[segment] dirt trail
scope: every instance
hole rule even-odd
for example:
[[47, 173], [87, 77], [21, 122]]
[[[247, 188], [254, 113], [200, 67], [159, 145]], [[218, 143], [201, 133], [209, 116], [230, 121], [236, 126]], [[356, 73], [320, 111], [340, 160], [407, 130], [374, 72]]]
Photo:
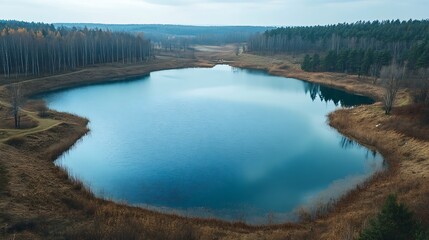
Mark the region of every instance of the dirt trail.
[[[45, 131], [57, 126], [64, 122], [56, 120], [47, 118], [42, 118], [38, 116], [37, 117], [37, 113], [22, 109], [21, 111], [25, 113], [28, 116], [37, 122], [37, 127], [26, 129], [0, 129], [1, 134], [0, 135], [0, 143], [3, 143], [13, 138], [21, 137], [32, 134]], [[0, 100], [0, 105], [7, 106], [5, 107], [10, 107], [10, 104]]]

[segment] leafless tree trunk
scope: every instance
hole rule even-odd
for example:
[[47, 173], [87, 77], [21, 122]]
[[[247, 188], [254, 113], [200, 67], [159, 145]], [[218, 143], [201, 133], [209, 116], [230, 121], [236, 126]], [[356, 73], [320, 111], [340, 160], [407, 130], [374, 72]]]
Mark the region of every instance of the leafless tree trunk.
[[372, 78], [372, 83], [375, 85], [377, 82], [378, 76], [379, 66], [376, 65], [378, 64], [373, 64], [370, 66], [369, 73], [370, 71], [370, 75]]
[[149, 40], [145, 40], [141, 34], [137, 36], [125, 33], [115, 33], [98, 29], [94, 30], [61, 29], [57, 30], [53, 29], [44, 29], [40, 30], [29, 27], [28, 29], [21, 28], [15, 29], [4, 28], [0, 30], [0, 73], [7, 77], [15, 76], [17, 77], [22, 74], [29, 75], [53, 74], [63, 71], [72, 70], [92, 64], [97, 64], [111, 62], [117, 62], [128, 63], [141, 62], [151, 57], [151, 44]]
[[395, 101], [396, 97], [398, 91], [401, 86], [405, 73], [405, 66], [401, 67], [394, 63], [389, 66], [383, 67], [380, 72], [380, 76], [385, 92], [383, 99], [385, 114], [390, 114]]
[[21, 84], [17, 83], [19, 84], [13, 84], [10, 89], [10, 100], [12, 109], [12, 113], [14, 117], [14, 122], [15, 128], [20, 128], [20, 110], [23, 103], [23, 96]]

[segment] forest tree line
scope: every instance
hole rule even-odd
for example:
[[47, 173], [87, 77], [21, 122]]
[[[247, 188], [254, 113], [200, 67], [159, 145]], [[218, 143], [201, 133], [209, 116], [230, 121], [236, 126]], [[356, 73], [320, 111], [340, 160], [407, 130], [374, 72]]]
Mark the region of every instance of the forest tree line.
[[362, 75], [369, 75], [374, 76], [378, 74], [382, 66], [389, 65], [392, 59], [391, 53], [387, 51], [375, 51], [371, 49], [365, 50], [350, 50], [340, 50], [338, 53], [331, 50], [326, 55], [321, 57], [320, 55], [316, 53], [311, 56], [309, 54], [305, 55], [303, 62], [301, 66], [304, 71], [315, 72], [325, 71], [328, 72], [339, 72]]
[[408, 70], [415, 70], [429, 67], [429, 20], [419, 20], [397, 21], [378, 21], [368, 22], [362, 21], [350, 24], [342, 24], [323, 26], [278, 28], [274, 30], [267, 31], [250, 39], [248, 43], [248, 50], [267, 54], [286, 53], [294, 54], [307, 53], [314, 53], [314, 56], [307, 55], [302, 67], [305, 71], [322, 71], [350, 73], [364, 75], [379, 75], [382, 67], [388, 65], [393, 61], [399, 64], [407, 64]]
[[150, 39], [152, 43], [157, 50], [170, 51], [187, 51], [191, 45], [221, 45], [235, 43], [245, 43], [252, 36], [259, 33], [262, 33], [268, 30], [274, 29], [273, 27], [253, 26], [192, 26], [180, 25], [158, 24], [107, 24], [85, 23], [59, 23], [54, 26], [82, 29], [86, 27], [92, 29], [108, 29], [114, 32], [127, 32], [131, 33], [144, 32], [146, 39]]
[[193, 45], [208, 45], [217, 46], [221, 45], [230, 44], [244, 43], [250, 38], [252, 34], [244, 32], [235, 32], [233, 33], [225, 33], [213, 34], [190, 36], [160, 36], [162, 35], [151, 36], [151, 40], [158, 49], [162, 49], [167, 51], [178, 50], [182, 50], [184, 51]]
[[54, 74], [60, 72], [72, 70], [90, 65], [106, 63], [133, 63], [145, 61], [153, 57], [152, 47], [150, 41], [145, 39], [142, 34], [131, 34], [120, 32], [113, 32], [105, 30], [82, 28], [84, 29], [68, 28], [63, 27], [57, 28], [51, 24], [21, 22], [17, 21], [0, 21], [0, 73], [6, 77], [17, 76], [35, 76], [47, 74]]

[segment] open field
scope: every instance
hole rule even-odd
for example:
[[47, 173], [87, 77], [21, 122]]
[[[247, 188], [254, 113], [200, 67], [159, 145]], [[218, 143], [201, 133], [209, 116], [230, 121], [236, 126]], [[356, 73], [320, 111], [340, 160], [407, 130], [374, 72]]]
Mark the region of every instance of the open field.
[[[96, 198], [78, 181], [52, 163], [59, 155], [68, 149], [89, 130], [86, 126], [88, 121], [77, 116], [51, 111], [48, 118], [40, 118], [34, 110], [26, 109], [26, 114], [38, 123], [36, 127], [18, 130], [2, 129], [0, 137], [0, 238], [11, 239], [211, 239], [353, 239], [367, 223], [368, 219], [376, 213], [388, 194], [397, 193], [399, 200], [407, 204], [425, 224], [429, 224], [429, 183], [429, 143], [397, 131], [391, 122], [393, 118], [402, 119], [401, 115], [385, 116], [379, 102], [373, 105], [341, 110], [329, 114], [329, 123], [345, 135], [361, 143], [382, 153], [389, 166], [389, 170], [376, 176], [343, 198], [326, 214], [299, 224], [288, 224], [272, 226], [249, 226], [239, 223], [228, 223], [215, 220], [189, 219], [173, 215], [168, 215]], [[70, 87], [114, 81], [118, 81], [144, 75], [156, 70], [199, 66], [207, 67], [217, 63], [225, 63], [238, 67], [267, 70], [271, 74], [302, 79], [313, 82], [322, 83], [333, 87], [379, 99], [383, 90], [367, 80], [353, 76], [331, 73], [309, 73], [301, 71], [298, 64], [300, 57], [284, 56], [267, 57], [248, 54], [235, 55], [234, 46], [218, 47], [209, 47], [199, 46], [194, 58], [185, 58], [163, 57], [143, 65], [118, 65], [98, 66], [60, 75], [36, 79], [20, 79], [28, 95]], [[1, 106], [7, 106], [5, 85], [0, 86]], [[399, 104], [406, 105], [409, 101], [408, 95], [405, 91], [400, 94]]]

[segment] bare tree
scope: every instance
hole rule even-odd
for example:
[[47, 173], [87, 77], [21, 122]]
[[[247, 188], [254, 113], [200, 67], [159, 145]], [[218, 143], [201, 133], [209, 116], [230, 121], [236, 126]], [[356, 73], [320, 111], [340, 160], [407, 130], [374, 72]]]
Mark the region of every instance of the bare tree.
[[14, 122], [15, 128], [20, 128], [20, 117], [21, 119], [20, 113], [21, 105], [22, 107], [24, 97], [23, 96], [21, 84], [17, 83], [18, 84], [13, 84], [10, 89], [10, 101], [12, 109], [12, 113], [14, 117]]
[[405, 66], [399, 66], [394, 63], [390, 65], [383, 67], [380, 72], [380, 76], [385, 92], [383, 99], [385, 114], [390, 114], [396, 98], [396, 96], [402, 83], [405, 73]]
[[236, 56], [240, 55], [240, 50], [241, 52], [240, 45], [236, 45], [235, 48], [235, 54]]
[[49, 110], [47, 106], [46, 107], [46, 102], [43, 100], [39, 100], [34, 103], [35, 106], [34, 107], [37, 112], [38, 112], [38, 116], [44, 118], [48, 116], [48, 110]]
[[104, 31], [97, 29], [79, 29], [55, 28], [51, 25], [41, 24], [19, 23], [8, 23], [0, 22], [0, 73], [7, 77], [25, 75], [55, 74], [62, 71], [72, 70], [92, 64], [100, 64], [112, 62], [116, 59], [116, 62], [128, 63], [140, 61], [141, 62], [146, 61], [152, 57], [150, 40], [144, 39], [142, 35], [114, 32], [108, 30]]
[[372, 83], [375, 85], [377, 83], [378, 75], [380, 68], [378, 65], [379, 64], [372, 64], [369, 69], [369, 73], [372, 78]]

